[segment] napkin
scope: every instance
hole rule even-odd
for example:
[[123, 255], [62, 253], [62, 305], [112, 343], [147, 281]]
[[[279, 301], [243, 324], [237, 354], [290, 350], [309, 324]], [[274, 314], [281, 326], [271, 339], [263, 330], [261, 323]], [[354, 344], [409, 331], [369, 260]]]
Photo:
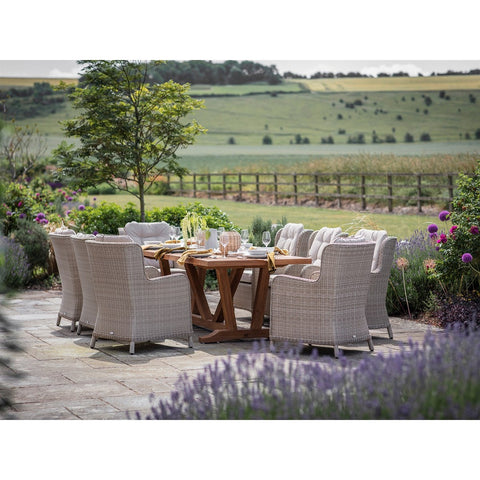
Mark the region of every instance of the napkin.
[[267, 258], [269, 273], [274, 273], [276, 270], [275, 261], [275, 257], [274, 259], [275, 253], [277, 253], [283, 255], [288, 255], [288, 250], [284, 249], [280, 249], [279, 247], [274, 247], [274, 251], [267, 253]]
[[157, 261], [158, 260], [162, 259], [164, 255], [173, 251], [179, 252], [177, 251], [185, 250], [185, 247], [174, 247], [172, 248], [164, 247], [162, 248], [161, 248], [155, 252], [154, 257]]
[[177, 263], [182, 266], [185, 262], [188, 257], [192, 255], [197, 255], [209, 253], [213, 253], [213, 249], [202, 249], [204, 250], [196, 249], [190, 249], [186, 251], [184, 251], [184, 252], [178, 260]]
[[161, 244], [144, 244], [146, 245], [141, 245], [142, 250], [146, 250], [156, 248], [161, 248], [164, 246]]

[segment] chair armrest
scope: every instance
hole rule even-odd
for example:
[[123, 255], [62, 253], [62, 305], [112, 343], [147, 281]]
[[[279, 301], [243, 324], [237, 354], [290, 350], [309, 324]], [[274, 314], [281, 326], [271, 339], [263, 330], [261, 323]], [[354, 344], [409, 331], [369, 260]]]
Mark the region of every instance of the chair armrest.
[[145, 266], [145, 276], [149, 279], [155, 278], [161, 276], [161, 271], [155, 267], [151, 266]]
[[289, 264], [291, 265], [287, 265], [283, 273], [283, 274], [293, 276], [300, 277], [301, 272], [305, 265], [301, 264]]
[[302, 278], [312, 280], [316, 280], [319, 278], [320, 272], [320, 267], [316, 265], [307, 265], [302, 267], [302, 269], [299, 276]]

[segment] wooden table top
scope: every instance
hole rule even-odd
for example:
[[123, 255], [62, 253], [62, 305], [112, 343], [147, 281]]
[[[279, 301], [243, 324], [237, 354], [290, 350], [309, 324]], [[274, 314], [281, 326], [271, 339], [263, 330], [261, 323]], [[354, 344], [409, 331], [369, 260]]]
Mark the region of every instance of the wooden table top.
[[[189, 256], [186, 261], [197, 266], [207, 268], [233, 268], [237, 267], [250, 268], [260, 268], [265, 266], [267, 262], [267, 258], [254, 258], [243, 255], [236, 255], [230, 254], [225, 258], [218, 254], [214, 254], [207, 257], [197, 257]], [[294, 264], [311, 264], [311, 257], [303, 257], [277, 254], [275, 257], [275, 265], [278, 267]], [[177, 253], [168, 253], [163, 256], [165, 260], [177, 261], [181, 256], [183, 252]], [[148, 258], [154, 258], [156, 250], [143, 250], [144, 256]]]

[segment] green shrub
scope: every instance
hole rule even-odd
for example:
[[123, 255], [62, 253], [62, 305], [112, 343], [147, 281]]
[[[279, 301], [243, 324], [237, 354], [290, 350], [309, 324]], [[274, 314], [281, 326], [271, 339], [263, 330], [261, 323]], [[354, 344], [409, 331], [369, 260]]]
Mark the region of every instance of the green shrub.
[[249, 228], [250, 234], [249, 241], [254, 245], [259, 246], [263, 246], [262, 241], [262, 233], [265, 231], [271, 231], [271, 242], [269, 246], [273, 246], [276, 234], [278, 230], [288, 223], [286, 217], [282, 217], [281, 221], [277, 221], [277, 224], [272, 224], [272, 220], [263, 220], [261, 217], [257, 216], [253, 219], [250, 229]]
[[101, 194], [104, 195], [115, 194], [119, 191], [107, 183], [102, 183], [93, 187], [89, 187], [86, 192], [90, 195], [97, 195]]

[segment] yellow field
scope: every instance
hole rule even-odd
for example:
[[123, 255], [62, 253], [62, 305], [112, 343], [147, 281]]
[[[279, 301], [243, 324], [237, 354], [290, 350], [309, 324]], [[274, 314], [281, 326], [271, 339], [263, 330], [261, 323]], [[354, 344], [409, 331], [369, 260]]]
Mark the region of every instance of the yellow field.
[[392, 77], [370, 78], [343, 78], [315, 79], [307, 80], [303, 79], [291, 80], [300, 83], [313, 92], [369, 92], [378, 91], [428, 91], [451, 90], [480, 90], [480, 75], [453, 75], [451, 76], [417, 77]]
[[0, 87], [30, 87], [34, 85], [34, 83], [40, 83], [47, 82], [53, 85], [58, 85], [62, 81], [68, 84], [77, 84], [79, 79], [69, 78], [44, 78], [10, 77], [0, 77]]

